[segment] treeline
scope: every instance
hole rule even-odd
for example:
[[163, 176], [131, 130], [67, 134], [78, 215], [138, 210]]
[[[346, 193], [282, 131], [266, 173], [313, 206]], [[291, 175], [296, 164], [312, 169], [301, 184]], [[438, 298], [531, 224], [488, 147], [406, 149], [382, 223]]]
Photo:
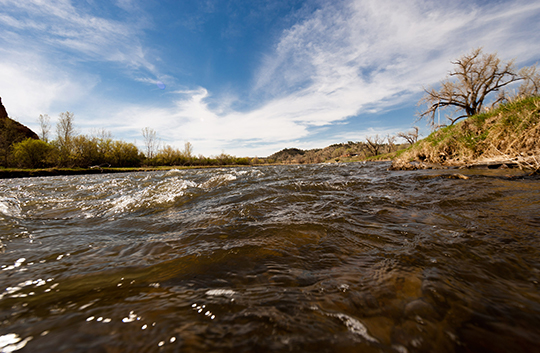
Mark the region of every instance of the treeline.
[[10, 120], [0, 126], [0, 166], [4, 167], [25, 168], [44, 168], [57, 167], [70, 168], [109, 167], [173, 166], [209, 166], [232, 165], [247, 165], [264, 163], [264, 160], [257, 158], [237, 157], [222, 153], [218, 156], [206, 157], [202, 155], [194, 156], [192, 144], [187, 142], [183, 150], [167, 146], [160, 148], [154, 130], [147, 128], [143, 129], [143, 137], [145, 141], [145, 152], [140, 151], [135, 144], [113, 139], [111, 133], [101, 130], [89, 135], [78, 134], [74, 125], [74, 113], [65, 112], [60, 114], [56, 127], [56, 138], [51, 140], [49, 136], [51, 131], [50, 118], [46, 115], [40, 115], [39, 120], [41, 131], [37, 136], [27, 138], [16, 131], [20, 124]]
[[41, 130], [39, 138], [19, 136], [8, 126], [4, 126], [1, 133], [5, 137], [1, 152], [3, 158], [0, 165], [4, 167], [31, 168], [66, 167], [70, 168], [79, 167], [86, 168], [92, 166], [103, 165], [119, 167], [125, 167], [140, 166], [144, 159], [144, 155], [142, 155], [134, 144], [112, 139], [112, 135], [104, 130], [91, 135], [82, 135], [77, 133], [73, 121], [74, 113], [66, 112], [61, 113], [56, 128], [56, 139], [50, 140], [50, 118], [46, 115], [41, 115], [39, 119]]
[[188, 141], [183, 150], [174, 148], [168, 145], [158, 150], [156, 154], [151, 158], [145, 158], [144, 164], [150, 166], [214, 166], [237, 165], [251, 165], [264, 163], [264, 159], [244, 157], [237, 157], [224, 153], [217, 156], [206, 157], [202, 155], [196, 156], [192, 155], [190, 147], [191, 145]]
[[[302, 150], [293, 148], [280, 151], [266, 158], [235, 157], [225, 153], [208, 157], [202, 155], [194, 156], [191, 142], [186, 142], [182, 150], [168, 145], [162, 147], [154, 130], [147, 128], [142, 129], [143, 143], [142, 151], [133, 143], [113, 139], [111, 133], [104, 130], [99, 130], [87, 135], [79, 134], [74, 126], [74, 114], [68, 111], [60, 114], [56, 127], [56, 139], [50, 139], [51, 131], [50, 118], [46, 115], [39, 115], [40, 131], [37, 135], [30, 131], [20, 135], [21, 125], [10, 119], [0, 121], [0, 167], [25, 168], [49, 168], [53, 167], [68, 168], [112, 167], [201, 166], [248, 165], [279, 163], [289, 164], [318, 163], [334, 161], [364, 160], [404, 148], [418, 139], [418, 127], [412, 131], [384, 137], [367, 137], [365, 141], [335, 144], [321, 149]], [[395, 144], [397, 137], [407, 140], [409, 144]]]

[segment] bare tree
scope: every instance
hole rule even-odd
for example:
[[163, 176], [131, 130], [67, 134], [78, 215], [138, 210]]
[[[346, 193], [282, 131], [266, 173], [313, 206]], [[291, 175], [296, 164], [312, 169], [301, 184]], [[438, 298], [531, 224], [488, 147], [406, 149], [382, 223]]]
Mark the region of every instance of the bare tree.
[[193, 152], [193, 145], [189, 142], [185, 142], [183, 154], [188, 158], [192, 158]]
[[112, 140], [113, 136], [111, 131], [109, 131], [104, 128], [101, 128], [97, 129], [93, 129], [92, 132], [92, 136], [96, 137], [97, 139], [104, 140]]
[[384, 141], [384, 138], [381, 137], [380, 138], [378, 134], [374, 136], [376, 137], [367, 136], [366, 139], [367, 144], [365, 145], [368, 149], [374, 156], [378, 155]]
[[419, 128], [415, 126], [413, 129], [415, 131], [401, 132], [397, 133], [397, 137], [403, 138], [404, 139], [411, 145], [417, 142], [419, 133]]
[[389, 151], [389, 152], [393, 152], [397, 150], [395, 143], [396, 139], [396, 136], [392, 136], [388, 134], [386, 138], [388, 143]]
[[73, 140], [76, 135], [76, 132], [73, 124], [74, 114], [68, 111], [67, 111], [60, 114], [59, 119], [56, 126], [57, 134], [57, 143], [60, 149], [61, 157], [63, 159], [67, 158], [71, 155], [73, 147]]
[[[495, 53], [485, 55], [480, 47], [452, 62], [456, 67], [455, 71], [450, 73], [448, 78], [442, 81], [440, 89], [425, 89], [426, 95], [419, 101], [419, 105], [427, 104], [427, 109], [419, 115], [419, 119], [426, 118], [432, 127], [436, 127], [435, 118], [436, 112], [446, 108], [452, 108], [456, 111], [461, 111], [465, 113], [455, 117], [447, 117], [453, 125], [459, 119], [477, 114], [480, 112], [488, 96], [496, 92], [501, 93], [501, 89], [511, 83], [522, 79], [515, 69], [513, 60], [505, 63], [501, 62]], [[504, 99], [504, 94], [500, 94], [492, 104], [496, 104]]]
[[38, 119], [40, 126], [40, 132], [39, 136], [42, 141], [47, 142], [49, 141], [49, 136], [51, 127], [50, 122], [50, 118], [47, 114], [43, 115], [41, 113]]
[[156, 153], [159, 148], [159, 142], [157, 138], [157, 134], [156, 131], [148, 127], [146, 127], [142, 129], [142, 133], [145, 145], [146, 151], [146, 157], [150, 159], [154, 157]]
[[536, 65], [528, 67], [525, 67], [520, 70], [520, 75], [524, 81], [520, 86], [518, 92], [518, 96], [522, 97], [533, 96], [540, 96], [540, 72], [537, 71]]

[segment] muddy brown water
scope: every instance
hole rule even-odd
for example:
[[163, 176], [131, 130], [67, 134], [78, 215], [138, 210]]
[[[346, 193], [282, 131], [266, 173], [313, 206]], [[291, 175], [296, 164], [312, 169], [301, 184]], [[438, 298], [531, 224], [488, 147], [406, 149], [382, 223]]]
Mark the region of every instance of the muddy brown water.
[[463, 171], [470, 179], [444, 178], [445, 171], [387, 171], [388, 163], [260, 167], [0, 180], [0, 352], [428, 352], [540, 352], [540, 179], [513, 179], [506, 176], [514, 171]]

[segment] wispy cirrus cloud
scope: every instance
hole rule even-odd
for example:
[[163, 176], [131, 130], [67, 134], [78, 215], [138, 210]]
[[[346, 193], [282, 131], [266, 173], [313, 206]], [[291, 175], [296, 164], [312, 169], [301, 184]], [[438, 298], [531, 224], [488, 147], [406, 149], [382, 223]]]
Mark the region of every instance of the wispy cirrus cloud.
[[[313, 95], [317, 101], [320, 94], [333, 99], [347, 95], [351, 90], [359, 94], [350, 104], [358, 109], [366, 105], [388, 105], [386, 99], [400, 93], [416, 92], [424, 85], [431, 84], [439, 80], [450, 67], [450, 61], [478, 46], [484, 46], [487, 51], [498, 50], [504, 60], [518, 56], [523, 63], [536, 55], [529, 47], [540, 47], [540, 35], [534, 30], [540, 27], [534, 19], [540, 12], [540, 5], [517, 1], [506, 2], [498, 5], [489, 4], [483, 8], [467, 2], [438, 3], [422, 1], [357, 0], [330, 4], [314, 13], [312, 17], [286, 31], [272, 53], [268, 55], [258, 74], [255, 87], [278, 96], [300, 96]], [[516, 39], [516, 35], [526, 23], [529, 37]]]
[[[204, 144], [204, 150], [226, 146], [234, 151], [236, 146], [247, 145], [254, 149], [277, 142], [298, 141], [308, 138], [314, 128], [343, 122], [359, 114], [383, 111], [402, 104], [411, 104], [412, 99], [417, 99], [422, 87], [437, 83], [451, 67], [450, 61], [478, 46], [484, 46], [487, 51], [498, 51], [503, 60], [518, 56], [522, 63], [537, 57], [540, 47], [540, 26], [535, 19], [540, 13], [540, 4], [512, 1], [482, 6], [465, 2], [439, 3], [414, 0], [396, 2], [389, 0], [356, 0], [327, 3], [305, 19], [285, 31], [273, 49], [268, 52], [254, 80], [254, 93], [266, 98], [266, 102], [247, 112], [234, 112], [219, 116], [209, 108], [208, 102], [211, 98], [203, 88], [185, 98], [179, 98], [163, 122], [164, 126], [182, 126], [177, 129], [162, 129], [167, 140], [174, 141], [174, 136]], [[352, 131], [348, 136], [356, 135], [361, 139], [366, 131], [383, 133], [396, 130], [382, 126]], [[528, 24], [528, 37], [520, 41], [515, 39], [524, 23]], [[411, 116], [400, 128], [407, 128], [415, 117]]]
[[[25, 1], [3, 0], [0, 3], [2, 7], [2, 16], [0, 16], [0, 23], [5, 25], [4, 30], [10, 34], [12, 47], [18, 39], [23, 38], [26, 45], [30, 44], [44, 54], [54, 53], [58, 57], [64, 56], [64, 58], [71, 56], [71, 60], [87, 61], [92, 60], [117, 62], [135, 69], [142, 68], [152, 72], [156, 67], [145, 58], [145, 51], [137, 37], [140, 30], [135, 23], [123, 22], [93, 15], [89, 9], [74, 6], [70, 0], [52, 0], [48, 1], [30, 0]], [[64, 54], [59, 50], [66, 50], [68, 54]], [[127, 2], [123, 2], [123, 6], [127, 6]]]

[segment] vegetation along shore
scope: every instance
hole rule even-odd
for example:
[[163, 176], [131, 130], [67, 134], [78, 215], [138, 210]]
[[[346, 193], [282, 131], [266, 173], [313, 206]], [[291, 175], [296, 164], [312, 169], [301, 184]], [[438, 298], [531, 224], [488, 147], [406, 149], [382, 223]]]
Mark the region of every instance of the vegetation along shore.
[[[427, 104], [427, 109], [419, 117], [426, 118], [435, 131], [424, 139], [404, 150], [397, 153], [393, 160], [392, 169], [410, 169], [429, 168], [433, 165], [469, 167], [473, 166], [503, 167], [518, 167], [538, 174], [540, 169], [540, 75], [535, 66], [525, 67], [517, 72], [512, 62], [502, 63], [495, 54], [483, 54], [481, 47], [455, 61], [455, 69], [446, 80], [442, 81], [439, 90], [431, 89], [426, 90], [426, 94], [420, 102]], [[448, 126], [440, 124], [440, 110], [451, 108], [455, 114], [445, 117], [452, 123]], [[516, 91], [510, 91], [505, 88], [517, 81], [522, 81]], [[486, 101], [489, 96], [495, 97], [490, 106], [486, 106]]]

